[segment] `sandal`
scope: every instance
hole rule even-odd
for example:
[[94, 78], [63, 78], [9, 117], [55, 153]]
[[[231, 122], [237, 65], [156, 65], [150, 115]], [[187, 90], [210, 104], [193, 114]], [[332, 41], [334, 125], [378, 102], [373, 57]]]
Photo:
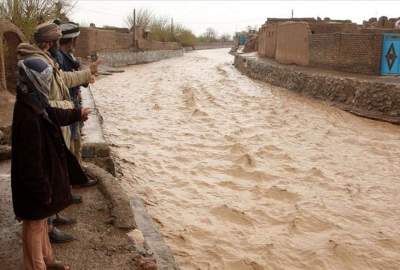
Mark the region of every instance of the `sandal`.
[[55, 260], [54, 262], [46, 265], [46, 269], [49, 270], [70, 270], [70, 266], [64, 264], [59, 261]]

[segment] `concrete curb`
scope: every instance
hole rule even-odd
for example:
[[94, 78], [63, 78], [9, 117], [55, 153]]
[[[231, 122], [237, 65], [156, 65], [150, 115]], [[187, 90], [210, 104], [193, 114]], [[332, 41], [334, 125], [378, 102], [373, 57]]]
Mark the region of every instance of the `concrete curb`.
[[165, 243], [162, 236], [156, 227], [150, 216], [146, 210], [142, 199], [136, 197], [129, 199], [120, 186], [115, 177], [103, 169], [91, 163], [85, 163], [84, 167], [86, 174], [90, 177], [98, 180], [98, 187], [101, 192], [111, 203], [111, 207], [110, 207], [113, 225], [120, 229], [128, 230], [137, 229], [143, 234], [144, 240], [144, 252], [139, 245], [135, 247], [146, 254], [150, 254], [156, 259], [157, 269], [160, 270], [179, 270], [170, 249]]
[[104, 137], [103, 133], [102, 124], [102, 117], [98, 111], [90, 87], [82, 90], [83, 106], [84, 107], [93, 109], [93, 113], [85, 123], [82, 132], [83, 136], [82, 153], [82, 157], [84, 161], [93, 163], [104, 169], [110, 173], [115, 176], [115, 165], [112, 157], [110, 148]]
[[99, 189], [103, 194], [111, 203], [111, 214], [113, 218], [113, 222], [114, 226], [120, 229], [124, 229], [129, 230], [135, 228], [135, 224], [134, 219], [130, 205], [130, 201], [128, 197], [124, 192], [117, 181], [116, 181], [115, 177], [103, 169], [93, 164], [89, 163], [84, 163], [84, 169], [87, 175], [90, 177], [98, 180]]
[[146, 210], [142, 199], [135, 197], [131, 199], [131, 205], [134, 216], [136, 226], [142, 233], [144, 237], [145, 245], [146, 249], [150, 250], [155, 258], [157, 262], [157, 266], [159, 270], [179, 270], [178, 264], [177, 265], [170, 249], [166, 244], [163, 239], [163, 237], [158, 230], [152, 219]]

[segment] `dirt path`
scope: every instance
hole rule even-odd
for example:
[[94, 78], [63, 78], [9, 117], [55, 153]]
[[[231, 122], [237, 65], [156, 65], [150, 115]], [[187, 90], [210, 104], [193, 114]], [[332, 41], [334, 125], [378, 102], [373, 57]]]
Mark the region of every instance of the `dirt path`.
[[289, 270], [296, 269], [353, 270], [384, 269], [400, 269], [400, 184], [398, 175], [399, 161], [399, 127], [356, 117], [332, 107], [262, 83], [252, 81], [235, 70], [226, 49], [188, 53], [184, 57], [130, 68], [124, 73], [105, 78], [97, 84], [95, 93], [96, 101], [104, 118], [106, 134], [119, 158], [124, 188], [130, 193], [137, 193], [146, 200], [148, 208], [172, 248], [178, 262], [184, 270], [201, 269], [235, 270], [260, 269]]
[[[110, 216], [108, 202], [99, 191], [96, 187], [91, 188], [75, 190], [75, 193], [82, 195], [83, 199], [83, 204], [69, 207], [64, 214], [71, 217], [77, 218], [78, 223], [73, 226], [60, 228], [76, 237], [76, 241], [66, 244], [53, 245], [57, 259], [69, 264], [73, 270], [128, 270], [137, 269], [134, 263], [134, 259], [137, 253], [133, 246], [128, 240], [126, 235], [126, 231], [120, 230], [109, 224]], [[0, 256], [1, 270], [18, 270], [22, 269], [22, 251], [20, 234], [21, 226], [14, 218], [11, 201], [10, 174], [10, 162], [0, 162]]]

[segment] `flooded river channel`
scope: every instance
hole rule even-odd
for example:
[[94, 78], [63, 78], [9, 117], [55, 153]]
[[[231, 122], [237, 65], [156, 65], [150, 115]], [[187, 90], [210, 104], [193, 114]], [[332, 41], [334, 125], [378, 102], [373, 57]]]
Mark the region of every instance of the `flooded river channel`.
[[158, 224], [182, 270], [206, 269], [221, 270], [258, 270], [262, 269], [285, 270], [323, 269], [336, 270], [400, 269], [400, 127], [357, 117], [325, 104], [270, 85], [252, 80], [242, 75], [232, 66], [233, 58], [226, 49], [191, 52], [182, 57], [149, 64], [128, 67], [125, 72], [104, 78], [95, 85], [94, 95], [103, 118], [106, 137], [118, 159], [122, 174], [121, 182], [128, 194], [137, 194], [144, 199], [149, 212]]

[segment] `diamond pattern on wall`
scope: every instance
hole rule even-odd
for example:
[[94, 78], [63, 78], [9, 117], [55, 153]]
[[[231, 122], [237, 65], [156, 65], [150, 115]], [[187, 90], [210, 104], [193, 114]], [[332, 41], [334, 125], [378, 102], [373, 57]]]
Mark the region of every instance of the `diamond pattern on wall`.
[[393, 46], [393, 42], [390, 46], [388, 51], [385, 57], [386, 57], [387, 62], [389, 69], [390, 70], [391, 70], [394, 63], [397, 57], [397, 56], [394, 45]]

